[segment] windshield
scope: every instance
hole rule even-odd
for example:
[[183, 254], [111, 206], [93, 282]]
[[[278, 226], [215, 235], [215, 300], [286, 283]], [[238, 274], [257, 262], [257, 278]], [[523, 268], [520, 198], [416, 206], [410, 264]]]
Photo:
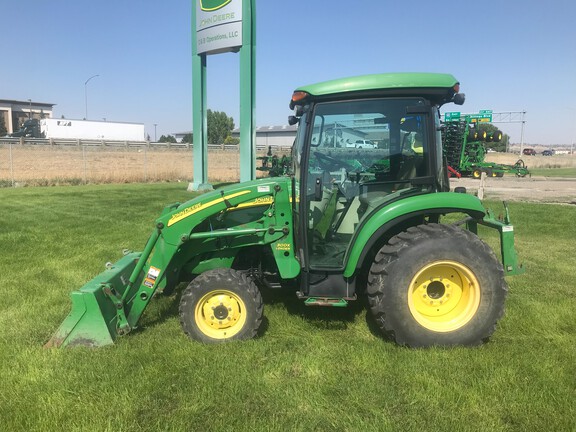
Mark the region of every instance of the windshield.
[[[310, 143], [311, 148], [309, 164], [310, 171], [318, 170], [339, 171], [360, 175], [361, 181], [390, 181], [405, 180], [412, 177], [425, 175], [428, 152], [426, 150], [424, 117], [420, 115], [406, 115], [407, 107], [424, 103], [414, 99], [377, 99], [320, 104], [316, 106]], [[407, 158], [417, 158], [417, 173], [401, 173], [401, 166], [406, 164]]]

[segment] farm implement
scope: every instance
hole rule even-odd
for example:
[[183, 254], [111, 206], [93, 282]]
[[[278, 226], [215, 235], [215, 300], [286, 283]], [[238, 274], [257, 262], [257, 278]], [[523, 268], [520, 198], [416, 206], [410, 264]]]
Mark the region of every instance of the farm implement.
[[445, 113], [442, 138], [444, 154], [447, 159], [447, 163], [452, 175], [479, 178], [483, 172], [489, 177], [501, 177], [506, 173], [512, 173], [519, 177], [524, 177], [530, 173], [524, 162], [520, 159], [513, 165], [495, 163], [486, 161], [486, 150], [485, 143], [498, 142], [502, 139], [502, 131], [496, 130], [489, 133], [479, 127], [479, 124], [491, 118], [491, 112], [461, 115], [457, 112]]

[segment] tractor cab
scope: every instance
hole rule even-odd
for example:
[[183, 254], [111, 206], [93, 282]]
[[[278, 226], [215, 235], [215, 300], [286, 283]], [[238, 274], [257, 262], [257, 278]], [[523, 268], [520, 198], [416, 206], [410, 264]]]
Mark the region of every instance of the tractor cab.
[[[453, 101], [459, 85], [452, 76], [432, 74], [384, 74], [359, 77], [353, 81], [339, 80], [301, 88], [294, 92], [290, 105], [296, 114], [289, 119], [291, 123], [300, 123], [292, 154], [295, 183], [300, 199], [294, 211], [298, 230], [297, 241], [305, 266], [301, 294], [306, 297], [326, 296], [351, 297], [355, 291], [355, 278], [347, 278], [342, 275], [361, 227], [379, 210], [410, 197], [450, 190], [442, 155], [439, 107], [444, 102]], [[355, 146], [358, 141], [371, 142], [372, 146]], [[429, 87], [431, 78], [438, 87]], [[460, 94], [455, 100], [464, 102]]]

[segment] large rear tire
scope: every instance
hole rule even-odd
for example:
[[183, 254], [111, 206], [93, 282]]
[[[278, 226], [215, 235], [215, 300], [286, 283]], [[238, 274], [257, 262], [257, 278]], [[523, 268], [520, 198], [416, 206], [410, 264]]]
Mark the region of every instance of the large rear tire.
[[217, 343], [232, 340], [243, 340], [255, 337], [262, 320], [263, 304], [261, 294], [251, 278], [244, 273], [236, 270], [223, 268], [211, 270], [201, 274], [193, 280], [183, 292], [179, 306], [180, 320], [184, 332], [191, 338], [206, 343]]
[[501, 131], [500, 130], [496, 130], [492, 135], [494, 143], [495, 142], [500, 142], [502, 139], [503, 135]]
[[477, 345], [488, 339], [494, 331], [498, 320], [502, 317], [507, 289], [502, 266], [490, 248], [475, 235], [458, 227], [436, 224], [429, 224], [410, 228], [392, 238], [377, 254], [370, 270], [367, 289], [370, 311], [382, 333], [400, 344], [415, 347], [466, 345]]

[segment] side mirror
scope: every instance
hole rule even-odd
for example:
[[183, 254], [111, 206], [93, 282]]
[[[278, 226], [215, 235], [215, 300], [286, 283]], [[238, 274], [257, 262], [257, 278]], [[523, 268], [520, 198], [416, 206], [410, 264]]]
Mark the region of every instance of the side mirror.
[[288, 117], [288, 124], [291, 126], [296, 124], [299, 123], [299, 118], [293, 115], [292, 115]]
[[465, 94], [463, 93], [458, 93], [454, 95], [453, 102], [457, 105], [463, 105], [465, 101]]

